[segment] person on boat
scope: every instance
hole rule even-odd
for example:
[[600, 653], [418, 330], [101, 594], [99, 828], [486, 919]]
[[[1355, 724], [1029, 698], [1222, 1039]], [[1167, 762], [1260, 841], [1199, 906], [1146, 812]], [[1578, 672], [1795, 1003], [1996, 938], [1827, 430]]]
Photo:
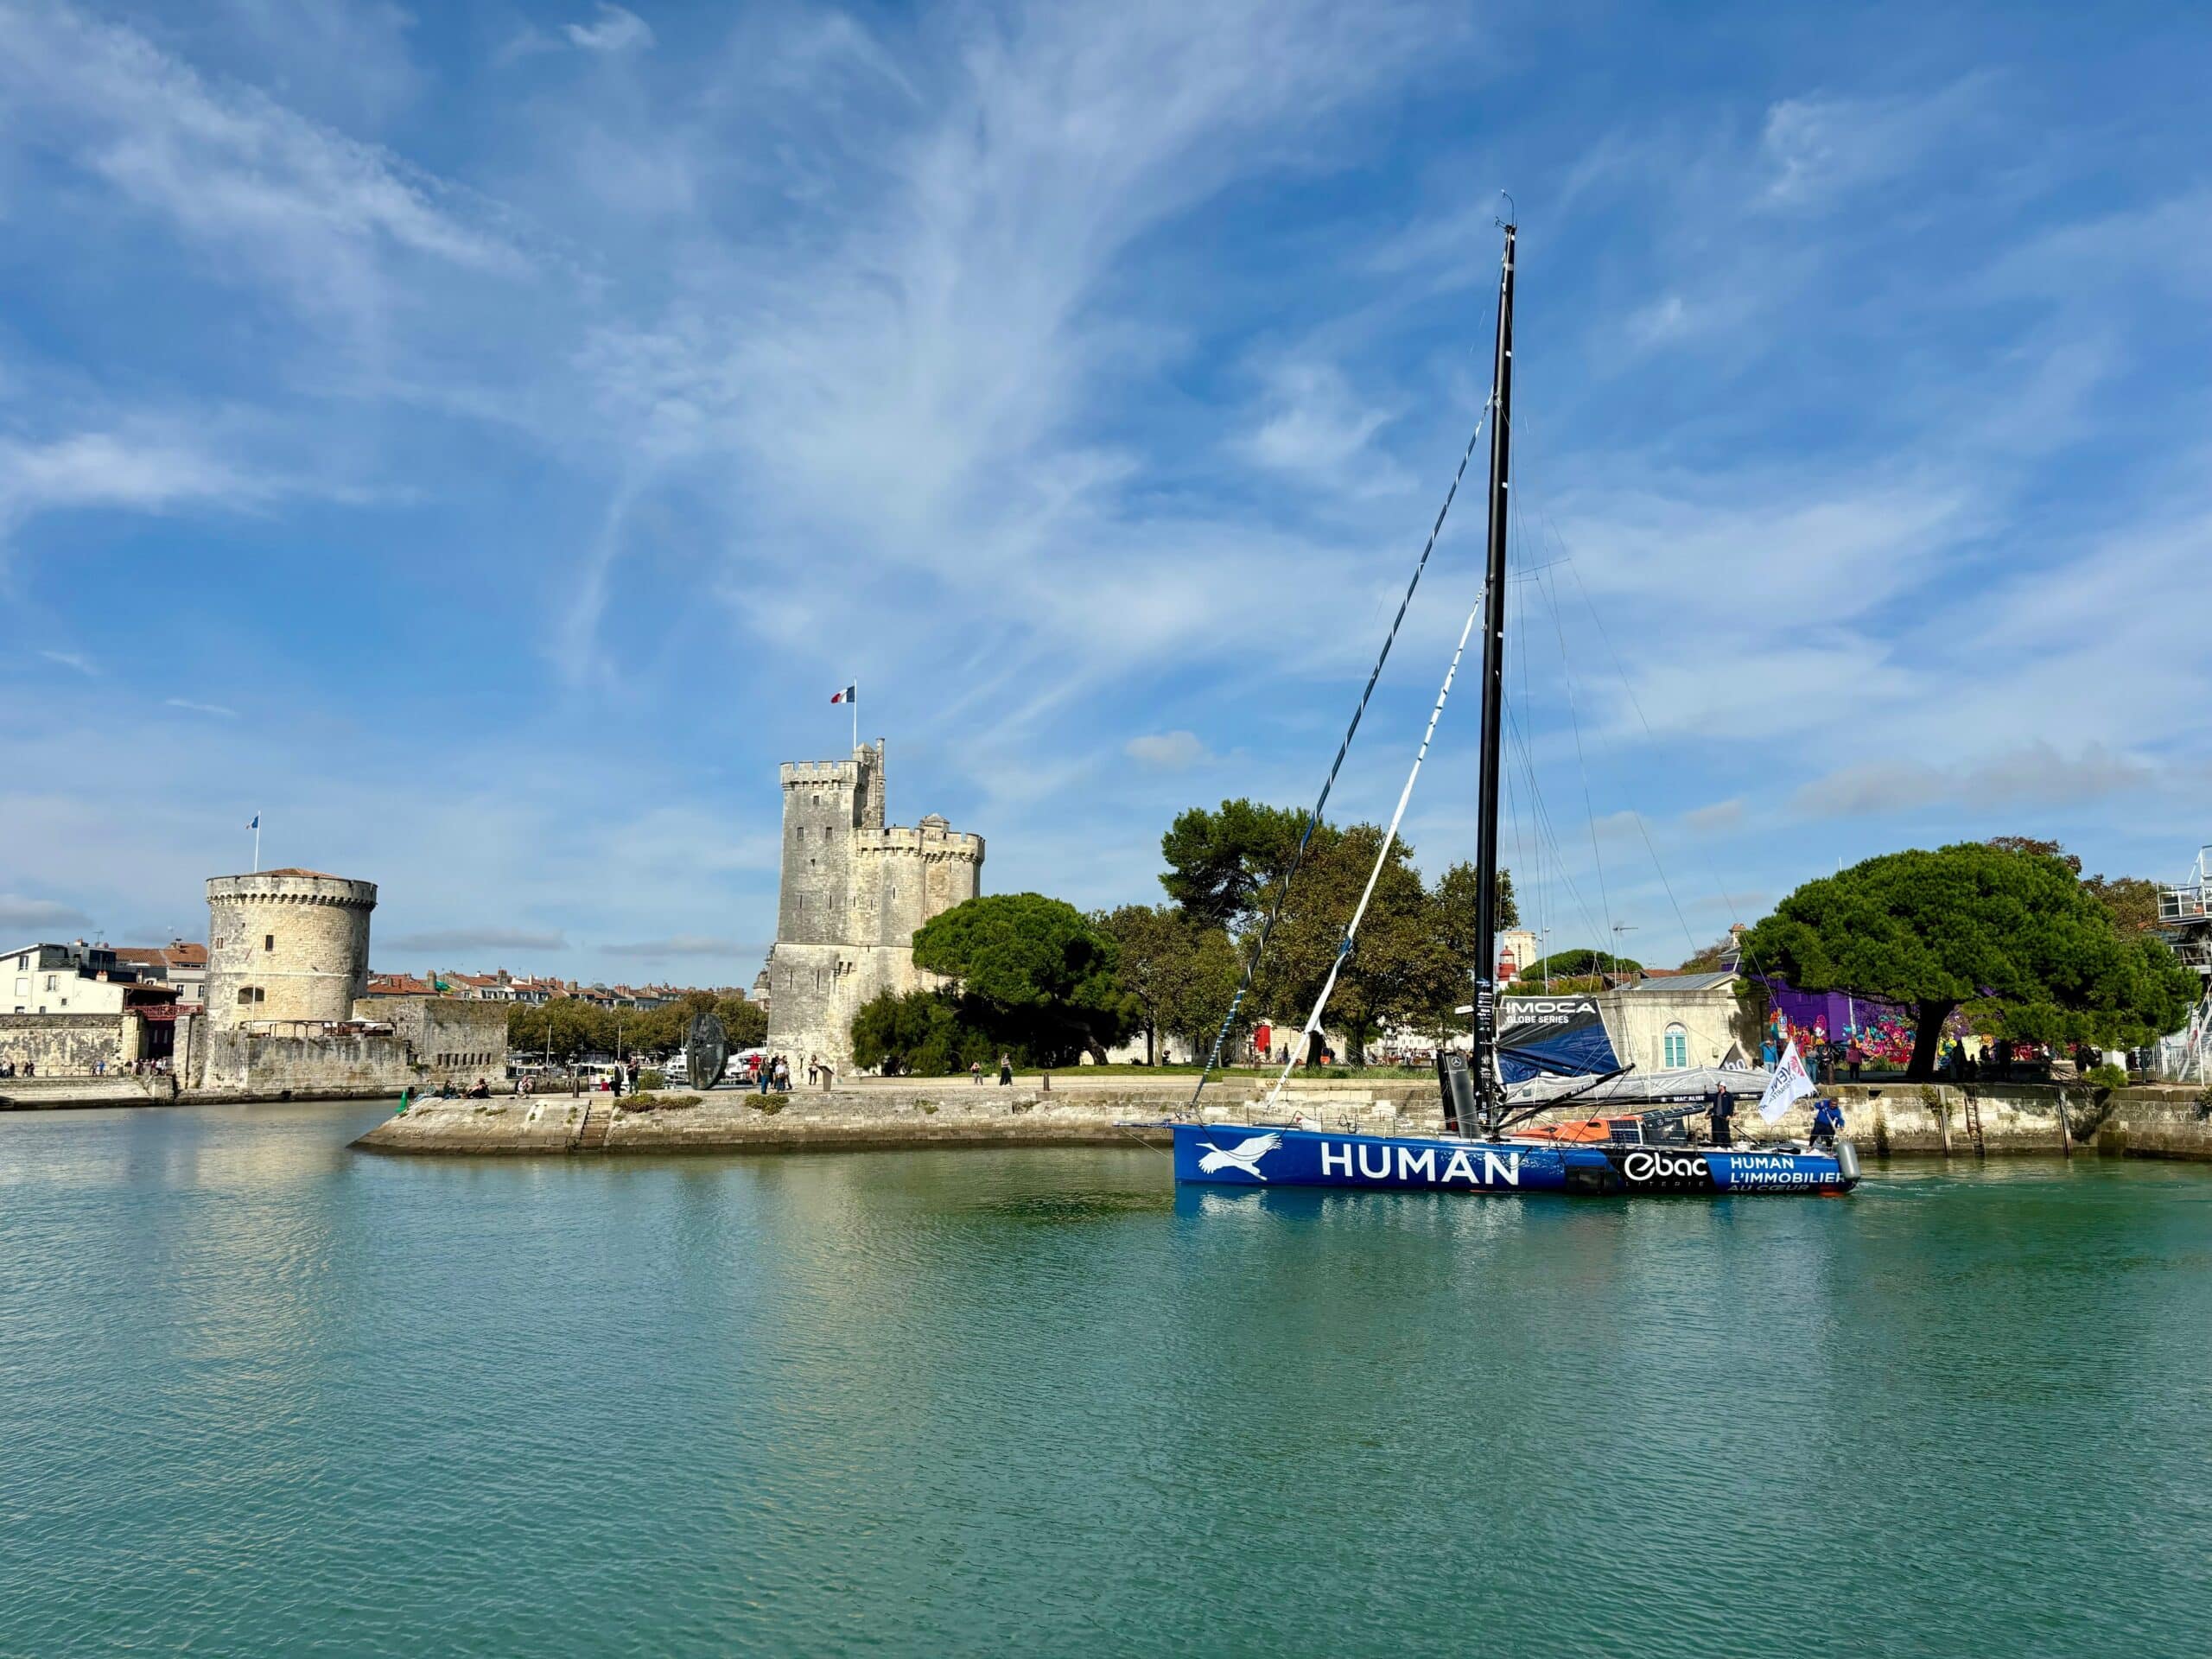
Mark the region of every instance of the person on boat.
[[1724, 1147], [1732, 1144], [1732, 1119], [1735, 1109], [1732, 1095], [1724, 1083], [1716, 1086], [1709, 1112], [1713, 1146]]
[[1812, 1120], [1810, 1142], [1812, 1146], [1833, 1150], [1844, 1124], [1844, 1116], [1839, 1103], [1832, 1098], [1822, 1098], [1818, 1103]]

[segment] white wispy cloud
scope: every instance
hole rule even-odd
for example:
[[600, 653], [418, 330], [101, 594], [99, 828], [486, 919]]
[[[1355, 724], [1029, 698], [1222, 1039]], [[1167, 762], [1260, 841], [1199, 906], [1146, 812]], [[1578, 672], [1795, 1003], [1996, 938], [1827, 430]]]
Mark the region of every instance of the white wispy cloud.
[[237, 710], [224, 705], [173, 697], [164, 700], [164, 706], [191, 713], [200, 714], [225, 719], [237, 718]]
[[238, 469], [229, 459], [176, 430], [143, 423], [128, 430], [82, 432], [41, 442], [0, 438], [0, 531], [42, 511], [109, 506], [149, 512], [210, 502], [241, 505], [264, 499], [276, 489], [271, 481]]
[[1990, 86], [1986, 77], [1974, 74], [1922, 95], [1854, 96], [1813, 93], [1777, 100], [1767, 111], [1760, 143], [1769, 173], [1763, 200], [1770, 206], [1796, 209], [1826, 206], [1852, 192], [1890, 180], [1910, 169], [1933, 145], [1975, 112]]
[[2094, 744], [2069, 755], [2046, 742], [2036, 742], [1948, 767], [1895, 760], [1840, 769], [1800, 787], [1792, 800], [1799, 813], [1818, 817], [1914, 811], [1933, 806], [2082, 805], [2119, 794], [2138, 791], [2156, 781], [2157, 770], [2131, 756]]
[[[1229, 578], [1258, 555], [1253, 528], [1142, 503], [1129, 457], [1084, 426], [1085, 401], [1163, 347], [1148, 319], [1106, 302], [1109, 282], [1131, 244], [1248, 168], [1267, 166], [1289, 130], [1373, 91], [1415, 46], [1414, 15], [1388, 5], [1351, 14], [1318, 5], [1185, 7], [1154, 3], [1083, 13], [1042, 7], [1010, 25], [980, 12], [958, 17], [956, 50], [911, 60], [907, 72], [925, 96], [836, 109], [836, 153], [860, 153], [842, 172], [836, 211], [772, 245], [720, 250], [712, 264], [717, 305], [695, 296], [654, 326], [602, 329], [578, 358], [606, 418], [629, 434], [661, 489], [709, 464], [747, 528], [741, 544], [748, 588], [773, 588], [779, 606], [897, 639], [891, 619], [954, 614], [1002, 639], [994, 667], [1015, 673], [1050, 658], [1068, 693], [1171, 650], [1192, 632], [1178, 588]], [[836, 550], [866, 549], [879, 577], [865, 594], [839, 578]], [[587, 584], [569, 640], [597, 629], [603, 585]], [[1173, 571], [1147, 581], [1134, 568], [1169, 539], [1179, 544]], [[855, 458], [866, 457], [867, 488], [853, 488]]]
[[1188, 729], [1133, 736], [1124, 746], [1126, 754], [1145, 765], [1168, 770], [1185, 770], [1212, 758], [1205, 743]]
[[43, 658], [69, 669], [88, 677], [97, 677], [100, 671], [98, 666], [92, 659], [79, 652], [49, 648], [41, 650], [38, 654]]
[[58, 150], [136, 206], [162, 217], [217, 266], [243, 265], [273, 279], [304, 307], [378, 312], [391, 303], [383, 263], [395, 254], [486, 271], [520, 274], [527, 262], [480, 204], [465, 200], [389, 152], [317, 124], [254, 89], [213, 83], [129, 27], [101, 22], [66, 3], [28, 5], [0, 3], [0, 90], [15, 109], [4, 141], [21, 146], [35, 132], [41, 146]]
[[648, 47], [654, 43], [654, 33], [643, 17], [620, 6], [601, 1], [596, 21], [589, 23], [572, 22], [562, 26], [565, 35], [573, 45], [587, 50], [610, 53]]
[[1360, 493], [1401, 488], [1408, 481], [1400, 467], [1374, 448], [1374, 441], [1392, 419], [1392, 412], [1359, 397], [1336, 365], [1307, 359], [1287, 359], [1267, 369], [1255, 423], [1236, 439], [1234, 447], [1248, 461], [1317, 486]]

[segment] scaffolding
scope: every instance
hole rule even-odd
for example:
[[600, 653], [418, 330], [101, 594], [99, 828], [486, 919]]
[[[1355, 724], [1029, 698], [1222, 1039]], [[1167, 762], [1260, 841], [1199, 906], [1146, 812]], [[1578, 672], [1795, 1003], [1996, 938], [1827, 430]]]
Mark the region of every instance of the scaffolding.
[[2183, 881], [2160, 889], [2158, 930], [2179, 959], [2199, 975], [2202, 990], [2186, 1029], [2159, 1044], [2158, 1071], [2173, 1080], [2212, 1084], [2212, 843], [2200, 848], [2192, 871]]

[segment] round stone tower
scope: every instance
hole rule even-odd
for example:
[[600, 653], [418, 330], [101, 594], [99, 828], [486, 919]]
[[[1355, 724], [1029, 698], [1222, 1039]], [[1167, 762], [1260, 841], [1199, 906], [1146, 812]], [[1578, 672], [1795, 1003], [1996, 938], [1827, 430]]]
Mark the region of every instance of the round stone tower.
[[206, 1000], [209, 1021], [217, 1027], [272, 1021], [342, 1021], [351, 1018], [353, 1001], [365, 992], [371, 915], [378, 899], [375, 884], [300, 869], [289, 868], [211, 879], [206, 883], [210, 917]]

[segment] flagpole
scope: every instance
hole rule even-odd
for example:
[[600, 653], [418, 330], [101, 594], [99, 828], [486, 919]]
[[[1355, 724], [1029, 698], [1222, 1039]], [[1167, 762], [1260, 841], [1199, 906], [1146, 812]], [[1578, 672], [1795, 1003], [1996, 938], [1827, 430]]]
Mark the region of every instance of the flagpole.
[[857, 681], [850, 683], [853, 688], [853, 695], [848, 699], [851, 706], [853, 736], [852, 747], [856, 753], [859, 747], [857, 734]]
[[258, 852], [260, 836], [260, 814], [257, 810], [254, 820], [254, 839], [253, 873], [258, 874]]

